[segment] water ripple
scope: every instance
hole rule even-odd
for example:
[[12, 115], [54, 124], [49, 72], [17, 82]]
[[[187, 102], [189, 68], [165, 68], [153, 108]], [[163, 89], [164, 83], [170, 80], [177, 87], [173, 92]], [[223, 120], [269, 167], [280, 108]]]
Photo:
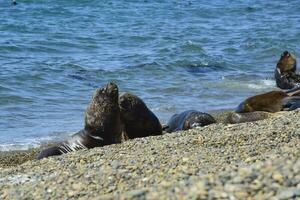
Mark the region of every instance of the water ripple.
[[54, 2], [26, 0], [13, 7], [7, 2], [0, 7], [1, 16], [0, 37], [0, 144], [12, 145], [15, 140], [15, 148], [20, 148], [18, 141], [22, 141], [26, 138], [35, 145], [43, 138], [54, 138], [55, 133], [61, 132], [66, 133], [74, 132], [82, 128], [84, 111], [94, 89], [103, 86], [110, 80], [119, 84], [120, 92], [129, 91], [141, 96], [162, 121], [166, 121], [172, 114], [189, 109], [195, 109], [203, 111], [220, 108], [233, 108], [241, 101], [250, 95], [274, 89], [273, 70], [282, 51], [288, 50], [296, 54], [300, 52], [299, 41], [300, 32], [299, 15], [300, 4], [296, 1], [290, 1], [283, 4], [278, 0], [270, 2], [257, 0], [228, 2], [220, 0], [210, 1], [127, 1], [93, 1], [74, 0]]

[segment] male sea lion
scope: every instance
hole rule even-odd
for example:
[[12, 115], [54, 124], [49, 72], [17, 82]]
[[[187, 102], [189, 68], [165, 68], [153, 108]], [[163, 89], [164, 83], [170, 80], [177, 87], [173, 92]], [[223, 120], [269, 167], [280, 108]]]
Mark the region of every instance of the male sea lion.
[[119, 98], [119, 103], [121, 115], [121, 119], [124, 125], [125, 136], [126, 134], [129, 139], [131, 139], [140, 137], [144, 137], [152, 135], [162, 135], [162, 127], [158, 119], [155, 115], [146, 105], [140, 98], [135, 95], [128, 93], [123, 93]]
[[298, 74], [296, 74], [296, 70], [297, 64], [295, 56], [287, 51], [284, 51], [279, 60], [276, 67], [275, 72], [275, 78], [277, 87], [281, 88], [282, 89], [290, 89], [296, 86], [300, 86], [300, 75]]
[[118, 102], [118, 88], [116, 84], [110, 82], [104, 88], [100, 88], [96, 89], [94, 93], [91, 101], [86, 110], [85, 115], [85, 122], [84, 129], [80, 131], [72, 136], [66, 141], [60, 143], [56, 146], [41, 151], [37, 157], [39, 159], [50, 156], [59, 155], [73, 151], [81, 149], [88, 149], [120, 142], [121, 138], [122, 128], [120, 117], [120, 114]]
[[170, 132], [169, 133], [181, 130], [187, 130], [197, 126], [205, 126], [214, 123], [216, 123], [216, 120], [210, 115], [206, 113], [200, 112], [193, 110], [183, 111], [182, 113], [173, 115], [168, 122], [166, 128], [165, 127], [166, 132]]

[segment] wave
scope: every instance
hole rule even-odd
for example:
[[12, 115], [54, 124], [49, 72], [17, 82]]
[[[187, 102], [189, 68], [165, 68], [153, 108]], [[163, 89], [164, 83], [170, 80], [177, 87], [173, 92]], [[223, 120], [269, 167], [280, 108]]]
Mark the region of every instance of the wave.
[[26, 138], [22, 138], [22, 141], [6, 142], [0, 144], [0, 151], [6, 151], [23, 150], [27, 150], [33, 148], [37, 148], [41, 146], [43, 146], [50, 143], [55, 143], [61, 141], [62, 141], [68, 137], [69, 136], [74, 134], [76, 132], [56, 132], [51, 134], [50, 134], [47, 136], [42, 137]]

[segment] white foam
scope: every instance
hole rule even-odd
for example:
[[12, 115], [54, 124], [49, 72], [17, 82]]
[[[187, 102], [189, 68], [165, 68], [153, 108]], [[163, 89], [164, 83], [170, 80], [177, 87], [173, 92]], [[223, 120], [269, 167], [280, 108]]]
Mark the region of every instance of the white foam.
[[1, 144], [0, 147], [0, 151], [6, 151], [21, 150], [27, 150], [31, 148], [35, 148], [40, 146], [40, 144]]
[[274, 80], [260, 80], [256, 83], [251, 83], [247, 84], [248, 88], [253, 89], [261, 90], [263, 89], [267, 89], [275, 87], [275, 85]]
[[50, 135], [44, 137], [32, 138], [23, 138], [18, 141], [11, 142], [7, 142], [0, 144], [0, 151], [4, 151], [23, 150], [27, 150], [31, 148], [36, 148], [46, 143], [60, 141], [64, 140], [67, 136], [74, 134], [74, 132], [61, 132], [57, 133], [54, 133]]
[[154, 112], [169, 112], [176, 111], [176, 107], [172, 105], [168, 105], [170, 106], [166, 106], [156, 107], [152, 109]]

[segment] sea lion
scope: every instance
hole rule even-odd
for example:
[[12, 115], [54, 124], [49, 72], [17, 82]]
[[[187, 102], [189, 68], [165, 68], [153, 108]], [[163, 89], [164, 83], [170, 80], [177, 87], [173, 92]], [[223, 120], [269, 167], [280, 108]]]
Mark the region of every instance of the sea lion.
[[237, 113], [242, 113], [258, 111], [264, 111], [273, 113], [276, 112], [283, 110], [284, 106], [284, 104], [295, 104], [296, 102], [297, 96], [299, 96], [300, 92], [300, 87], [285, 91], [272, 91], [247, 98], [246, 100], [239, 104], [239, 105], [235, 111]]
[[162, 135], [162, 127], [158, 119], [155, 115], [138, 96], [125, 92], [119, 98], [119, 103], [121, 115], [121, 119], [124, 125], [124, 131], [126, 136], [130, 139], [149, 136], [152, 135]]
[[297, 64], [295, 56], [287, 51], [284, 51], [281, 56], [278, 62], [277, 63], [275, 71], [275, 78], [277, 87], [281, 88], [282, 89], [290, 89], [296, 86], [300, 86], [300, 75], [296, 73], [296, 70]]
[[300, 96], [290, 96], [292, 97], [287, 97], [283, 99], [283, 110], [288, 111], [290, 111], [300, 108]]
[[96, 89], [92, 97], [91, 101], [86, 110], [85, 115], [85, 120], [84, 129], [78, 132], [72, 136], [66, 141], [62, 142], [55, 146], [41, 151], [37, 157], [39, 159], [51, 156], [64, 154], [69, 152], [74, 151], [81, 149], [88, 149], [120, 142], [121, 140], [122, 126], [120, 118], [120, 112], [118, 102], [118, 88], [116, 84], [110, 82], [105, 87]]
[[169, 133], [181, 130], [187, 130], [197, 126], [205, 126], [214, 123], [216, 123], [216, 120], [210, 115], [206, 113], [201, 112], [194, 110], [188, 110], [181, 113], [173, 115], [168, 122], [164, 130]]
[[234, 124], [247, 122], [251, 122], [266, 119], [271, 117], [275, 114], [269, 112], [259, 111], [253, 111], [255, 112], [241, 113], [230, 113], [227, 117], [225, 121], [225, 123]]
[[272, 112], [272, 113], [276, 112], [281, 111], [283, 107], [282, 104], [282, 100], [286, 97], [288, 97], [288, 94], [282, 91], [272, 91], [266, 93], [253, 96], [240, 103], [235, 112], [238, 113], [252, 112], [257, 111], [261, 111]]

